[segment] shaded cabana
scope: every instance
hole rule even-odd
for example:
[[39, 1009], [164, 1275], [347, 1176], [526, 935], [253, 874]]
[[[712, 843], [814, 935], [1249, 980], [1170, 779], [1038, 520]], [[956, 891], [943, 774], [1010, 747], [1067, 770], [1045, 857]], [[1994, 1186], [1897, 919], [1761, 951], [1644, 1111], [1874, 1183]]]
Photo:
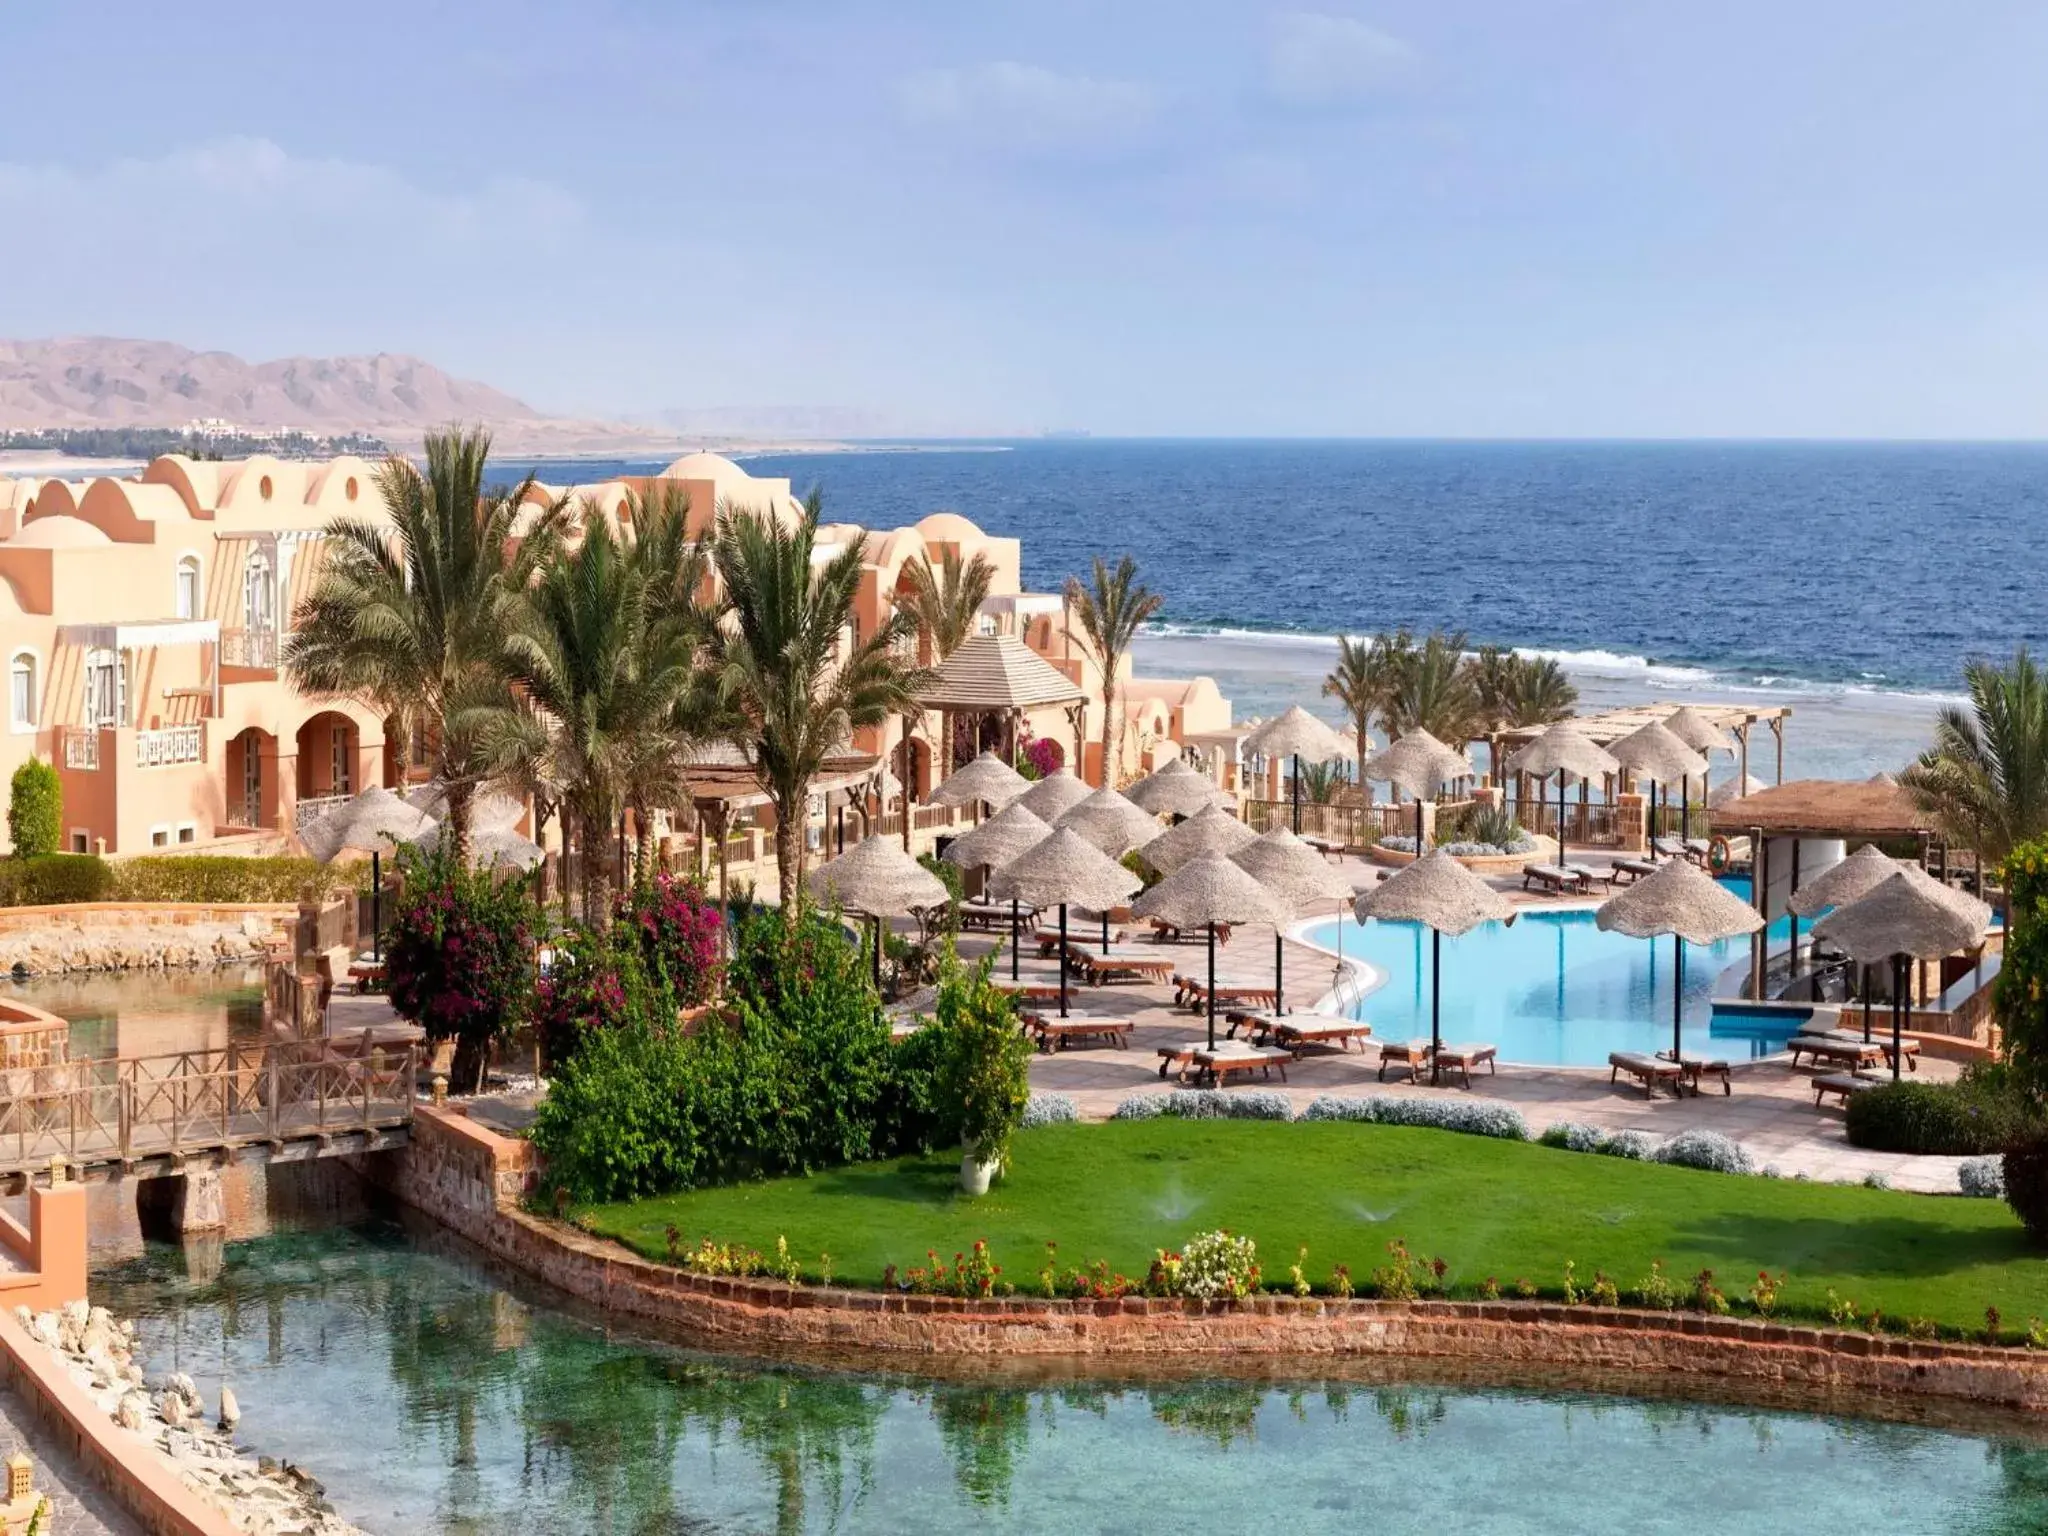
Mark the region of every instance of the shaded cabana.
[[[1354, 892], [1349, 879], [1285, 827], [1273, 829], [1231, 855], [1231, 860], [1265, 886], [1283, 906], [1287, 917], [1297, 917], [1319, 902], [1352, 899]], [[1278, 1014], [1286, 1011], [1284, 993], [1284, 933], [1275, 925], [1275, 1007]], [[1338, 925], [1339, 963], [1341, 967], [1342, 924]]]
[[1508, 770], [1541, 779], [1554, 772], [1558, 777], [1558, 822], [1556, 832], [1559, 871], [1566, 869], [1566, 778], [1574, 776], [1586, 781], [1618, 772], [1619, 766], [1611, 754], [1584, 734], [1574, 719], [1554, 723], [1507, 759]]
[[1648, 940], [1668, 935], [1674, 940], [1673, 1004], [1671, 1061], [1683, 1065], [1682, 1027], [1685, 943], [1708, 944], [1756, 932], [1764, 926], [1762, 914], [1688, 860], [1672, 859], [1603, 903], [1595, 915], [1598, 928]]
[[1355, 749], [1330, 726], [1296, 704], [1278, 716], [1257, 726], [1243, 739], [1243, 750], [1268, 758], [1291, 758], [1292, 831], [1299, 834], [1301, 817], [1301, 768], [1303, 759], [1319, 763], [1355, 757]]
[[1464, 753], [1452, 749], [1422, 728], [1409, 731], [1360, 766], [1361, 781], [1387, 783], [1410, 792], [1416, 799], [1416, 857], [1424, 852], [1424, 801], [1449, 783], [1472, 772], [1471, 765]]
[[1216, 926], [1266, 922], [1278, 925], [1287, 914], [1280, 899], [1227, 857], [1211, 852], [1188, 861], [1133, 903], [1133, 912], [1183, 930], [1204, 928], [1207, 936], [1207, 1047], [1215, 1050]]
[[[700, 854], [709, 839], [716, 839], [721, 896], [728, 890], [728, 839], [734, 814], [773, 803], [748, 752], [726, 742], [711, 742], [698, 748], [684, 766], [678, 798], [688, 801], [700, 825]], [[836, 831], [837, 852], [848, 851], [844, 814], [855, 794], [883, 796], [888, 776], [886, 765], [872, 754], [839, 754], [826, 759], [811, 782], [811, 793], [829, 807], [834, 794], [839, 797]], [[863, 837], [870, 830], [866, 813], [861, 813]]]
[[[951, 841], [940, 858], [963, 868], [981, 867], [987, 872], [1008, 864], [1048, 837], [1053, 829], [1023, 805], [1013, 803], [989, 819]], [[1012, 896], [1010, 944], [1012, 980], [1019, 979], [1019, 913], [1017, 900]]]
[[[936, 669], [932, 680], [917, 696], [925, 710], [998, 719], [1002, 724], [1005, 760], [1016, 762], [1019, 727], [1027, 711], [1054, 706], [1064, 709], [1073, 728], [1077, 763], [1084, 732], [1085, 690], [1012, 634], [975, 635], [962, 642]], [[950, 757], [950, 742], [941, 758]]]
[[990, 892], [998, 899], [1026, 902], [1036, 908], [1059, 907], [1059, 1015], [1068, 1014], [1067, 910], [1070, 904], [1103, 912], [1132, 895], [1143, 881], [1070, 830], [1055, 829], [1046, 838], [994, 872]]
[[926, 911], [945, 904], [949, 894], [943, 882], [906, 853], [891, 838], [875, 834], [810, 872], [805, 884], [815, 899], [874, 919], [874, 977], [879, 988], [884, 919], [901, 916], [922, 917]]
[[[1648, 852], [1654, 862], [1657, 852], [1656, 816], [1658, 792], [1663, 789], [1668, 806], [1668, 785], [1707, 775], [1708, 765], [1705, 755], [1687, 744], [1660, 722], [1652, 721], [1609, 745], [1607, 751], [1623, 770], [1650, 784], [1652, 792], [1648, 818]], [[1685, 836], [1682, 822], [1680, 837]]]
[[1441, 1049], [1441, 935], [1448, 933], [1455, 937], [1489, 921], [1512, 924], [1517, 914], [1513, 903], [1440, 848], [1423, 856], [1391, 877], [1357, 895], [1353, 909], [1361, 922], [1371, 919], [1420, 923], [1431, 930], [1432, 1006], [1431, 1083], [1440, 1082], [1439, 1053]]
[[1815, 924], [1814, 935], [1834, 945], [1852, 960], [1867, 966], [1888, 959], [1892, 965], [1892, 1072], [1895, 1080], [1899, 1078], [1908, 968], [1915, 961], [1937, 959], [1981, 944], [1991, 909], [1976, 901], [1961, 902], [1931, 879], [1918, 881], [1902, 870], [1856, 900], [1833, 910]]

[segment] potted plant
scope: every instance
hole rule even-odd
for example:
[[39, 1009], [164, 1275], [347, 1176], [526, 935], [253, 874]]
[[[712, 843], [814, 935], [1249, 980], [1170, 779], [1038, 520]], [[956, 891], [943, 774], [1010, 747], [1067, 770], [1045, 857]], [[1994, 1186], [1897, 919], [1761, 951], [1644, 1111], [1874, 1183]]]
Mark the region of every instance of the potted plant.
[[991, 985], [987, 959], [970, 972], [949, 955], [941, 976], [935, 1027], [945, 1032], [949, 1097], [959, 1108], [963, 1154], [960, 1175], [961, 1190], [973, 1196], [984, 1194], [1007, 1160], [1010, 1144], [1029, 1097], [1030, 1043], [1018, 1031], [1011, 1001]]

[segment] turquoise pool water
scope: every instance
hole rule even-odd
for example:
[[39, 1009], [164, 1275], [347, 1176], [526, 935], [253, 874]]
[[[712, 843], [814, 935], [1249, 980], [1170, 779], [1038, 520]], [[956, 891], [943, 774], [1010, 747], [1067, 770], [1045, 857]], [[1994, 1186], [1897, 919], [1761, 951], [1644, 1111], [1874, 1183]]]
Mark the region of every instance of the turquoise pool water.
[[2048, 1520], [2048, 1449], [2013, 1439], [1790, 1413], [1561, 1392], [1303, 1382], [1031, 1387], [815, 1371], [712, 1357], [610, 1334], [497, 1279], [447, 1239], [377, 1222], [230, 1245], [216, 1277], [191, 1281], [173, 1249], [95, 1276], [95, 1299], [139, 1315], [151, 1370], [188, 1369], [211, 1402], [224, 1378], [238, 1391], [248, 1446], [307, 1466], [345, 1516], [379, 1535], [571, 1530], [613, 1533], [977, 1531], [1471, 1533], [1500, 1536], [1567, 1531], [1734, 1536], [1792, 1528], [1807, 1536], [2038, 1531]]
[[[1445, 1040], [1493, 1043], [1505, 1063], [1605, 1066], [1611, 1050], [1654, 1051], [1670, 1047], [1674, 964], [1672, 940], [1640, 940], [1598, 930], [1593, 911], [1525, 910], [1513, 925], [1487, 924], [1463, 936], [1442, 940], [1442, 1028]], [[1418, 924], [1342, 921], [1343, 954], [1364, 959], [1386, 978], [1355, 1010], [1383, 1038], [1427, 1037], [1430, 1032], [1431, 934]], [[1713, 1017], [1711, 1004], [1716, 981], [1726, 969], [1749, 955], [1747, 938], [1706, 946], [1686, 946], [1682, 1037], [1688, 1050], [1739, 1060], [1781, 1050], [1792, 1026], [1754, 1017]], [[1335, 950], [1340, 924], [1335, 919], [1309, 930], [1310, 941]], [[1772, 941], [1783, 944], [1789, 931], [1783, 919], [1771, 928]], [[1747, 898], [1747, 881], [1728, 881], [1729, 888]]]

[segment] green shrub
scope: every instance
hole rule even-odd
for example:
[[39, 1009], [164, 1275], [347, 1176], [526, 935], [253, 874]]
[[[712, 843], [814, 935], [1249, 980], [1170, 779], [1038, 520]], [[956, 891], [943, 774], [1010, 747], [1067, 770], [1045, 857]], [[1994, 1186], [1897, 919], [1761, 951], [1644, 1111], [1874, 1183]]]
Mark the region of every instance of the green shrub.
[[62, 805], [61, 782], [54, 765], [32, 757], [19, 766], [11, 778], [8, 823], [14, 855], [22, 860], [56, 853], [62, 840]]
[[246, 858], [212, 855], [153, 855], [125, 859], [113, 867], [113, 899], [143, 902], [228, 903], [289, 903], [299, 901], [309, 889], [321, 901], [338, 891], [367, 886], [369, 875], [368, 864], [324, 865], [310, 858]]
[[2020, 1084], [2038, 1104], [2048, 1099], [2048, 837], [2017, 846], [2004, 862], [2001, 873], [2007, 894], [2006, 931], [2001, 970], [1994, 987], [1994, 1010], [2003, 1035], [2006, 1054]]
[[110, 865], [93, 855], [52, 854], [31, 858], [0, 861], [0, 903], [9, 906], [57, 905], [110, 900], [115, 876]]
[[1969, 1156], [2000, 1152], [2034, 1125], [2037, 1120], [2002, 1070], [1974, 1068], [1953, 1084], [1909, 1081], [1890, 1083], [1852, 1096], [1848, 1105], [1846, 1131], [1850, 1144], [1874, 1150], [1934, 1155]]
[[526, 1012], [534, 981], [534, 936], [540, 918], [526, 882], [466, 867], [441, 845], [426, 854], [403, 848], [399, 856], [406, 887], [384, 936], [389, 995], [399, 1014], [419, 1024], [431, 1041], [454, 1039], [457, 1049], [452, 1081], [465, 1088], [480, 1085], [490, 1043], [503, 1038]]
[[941, 1104], [958, 1108], [961, 1142], [974, 1147], [979, 1160], [985, 1163], [1006, 1161], [1011, 1141], [1030, 1098], [1029, 1067], [1033, 1047], [1018, 1029], [1011, 1000], [991, 984], [989, 957], [970, 971], [949, 955], [941, 978], [935, 1018], [921, 1033], [937, 1031], [943, 1038]]
[[2003, 1175], [2005, 1200], [2037, 1243], [2048, 1243], [2048, 1130], [2037, 1129], [2005, 1149], [2003, 1156]]

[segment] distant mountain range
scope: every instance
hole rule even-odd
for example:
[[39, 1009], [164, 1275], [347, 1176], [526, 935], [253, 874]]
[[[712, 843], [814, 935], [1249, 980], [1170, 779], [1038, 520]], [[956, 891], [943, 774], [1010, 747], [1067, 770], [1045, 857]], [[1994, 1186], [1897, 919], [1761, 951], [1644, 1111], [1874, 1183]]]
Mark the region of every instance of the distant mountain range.
[[0, 431], [119, 426], [182, 427], [194, 421], [220, 421], [250, 429], [296, 429], [317, 435], [372, 434], [400, 447], [416, 444], [424, 430], [452, 422], [479, 422], [494, 430], [500, 450], [516, 453], [626, 452], [638, 447], [664, 449], [684, 442], [672, 428], [549, 417], [490, 385], [455, 377], [419, 358], [398, 354], [324, 358], [299, 357], [252, 363], [222, 351], [199, 352], [170, 342], [94, 337], [68, 337], [0, 342]]

